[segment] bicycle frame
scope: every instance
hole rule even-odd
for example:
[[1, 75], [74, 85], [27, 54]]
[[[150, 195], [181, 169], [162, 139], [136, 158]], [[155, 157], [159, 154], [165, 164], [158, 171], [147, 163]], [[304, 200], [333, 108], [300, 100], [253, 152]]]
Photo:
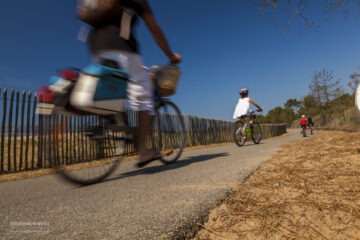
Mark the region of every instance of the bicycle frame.
[[245, 133], [245, 129], [250, 127], [251, 125], [252, 124], [248, 121], [239, 120], [239, 122], [243, 123], [243, 125], [237, 129], [237, 133], [239, 130], [243, 136], [244, 135], [246, 137]]
[[250, 115], [243, 116], [237, 119], [241, 122], [244, 123], [244, 127], [247, 128], [245, 127], [250, 127], [253, 123], [253, 122], [256, 117], [256, 111], [252, 111], [251, 110]]
[[[259, 123], [254, 121], [256, 117], [255, 111], [251, 111], [250, 115], [239, 118], [239, 119], [236, 121], [241, 123], [241, 126], [237, 127], [234, 132], [234, 136], [235, 142], [238, 146], [243, 146], [248, 138], [252, 137], [251, 138], [255, 144], [256, 144], [260, 143], [261, 139], [261, 134], [262, 136], [261, 129]], [[249, 132], [246, 131], [246, 129], [249, 129]]]
[[301, 126], [302, 130], [301, 132], [304, 138], [305, 136], [306, 138], [306, 133], [307, 125], [303, 125]]

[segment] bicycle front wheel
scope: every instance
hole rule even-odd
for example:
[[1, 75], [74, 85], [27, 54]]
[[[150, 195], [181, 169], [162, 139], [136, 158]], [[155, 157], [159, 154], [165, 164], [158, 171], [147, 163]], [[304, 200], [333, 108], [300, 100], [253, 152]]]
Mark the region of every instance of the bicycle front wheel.
[[260, 124], [256, 122], [257, 123], [253, 123], [250, 128], [251, 130], [251, 136], [252, 140], [255, 144], [259, 144], [262, 138], [262, 133], [261, 129]]
[[102, 181], [117, 169], [124, 150], [126, 138], [124, 132], [117, 129], [112, 119], [96, 115], [95, 116], [73, 117], [59, 117], [54, 124], [54, 132], [52, 144], [53, 160], [54, 166], [59, 174], [63, 179], [75, 184], [84, 185], [93, 184]]
[[244, 145], [246, 141], [245, 131], [244, 127], [244, 123], [240, 121], [235, 123], [235, 128], [233, 134], [234, 140], [236, 144], [236, 145], [240, 147]]
[[181, 155], [184, 148], [186, 139], [185, 126], [183, 118], [179, 109], [175, 104], [168, 100], [164, 99], [155, 107], [156, 113], [156, 118], [154, 122], [154, 129], [153, 136], [155, 139], [156, 148], [161, 152], [161, 156], [160, 160], [166, 164], [171, 164], [177, 161]]

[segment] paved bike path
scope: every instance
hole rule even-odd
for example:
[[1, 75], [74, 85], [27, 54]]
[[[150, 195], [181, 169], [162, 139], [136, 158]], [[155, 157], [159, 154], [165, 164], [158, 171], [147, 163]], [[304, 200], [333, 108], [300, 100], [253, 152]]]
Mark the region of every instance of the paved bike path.
[[77, 187], [61, 181], [54, 175], [40, 177], [31, 179], [0, 183], [0, 239], [155, 239], [166, 239], [174, 232], [185, 232], [184, 228], [189, 227], [200, 218], [207, 215], [208, 211], [212, 207], [265, 160], [278, 150], [281, 144], [301, 138], [299, 130], [290, 130], [287, 135], [264, 140], [258, 146], [249, 141], [242, 147], [238, 147], [234, 144], [184, 152], [180, 160], [176, 164], [168, 166], [163, 165], [159, 162], [154, 162], [142, 169], [134, 168], [134, 161], [123, 162], [117, 172], [104, 182], [94, 185], [83, 187]]

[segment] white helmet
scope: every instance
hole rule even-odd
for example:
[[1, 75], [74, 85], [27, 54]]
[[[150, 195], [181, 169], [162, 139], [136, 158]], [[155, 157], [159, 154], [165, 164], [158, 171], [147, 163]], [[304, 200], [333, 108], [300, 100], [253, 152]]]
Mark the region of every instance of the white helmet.
[[249, 92], [249, 90], [245, 88], [241, 88], [243, 89], [240, 89], [239, 94], [244, 97], [244, 96], [248, 96]]

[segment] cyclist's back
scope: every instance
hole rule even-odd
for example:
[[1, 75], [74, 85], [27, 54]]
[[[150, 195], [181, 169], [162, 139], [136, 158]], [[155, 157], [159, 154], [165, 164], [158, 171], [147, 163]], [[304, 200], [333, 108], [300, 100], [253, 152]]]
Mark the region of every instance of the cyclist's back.
[[250, 114], [250, 102], [248, 97], [244, 98], [239, 98], [234, 114], [234, 118], [237, 118], [247, 116]]
[[306, 117], [304, 116], [306, 115], [302, 115], [301, 119], [300, 119], [299, 123], [301, 127], [306, 127], [308, 122]]

